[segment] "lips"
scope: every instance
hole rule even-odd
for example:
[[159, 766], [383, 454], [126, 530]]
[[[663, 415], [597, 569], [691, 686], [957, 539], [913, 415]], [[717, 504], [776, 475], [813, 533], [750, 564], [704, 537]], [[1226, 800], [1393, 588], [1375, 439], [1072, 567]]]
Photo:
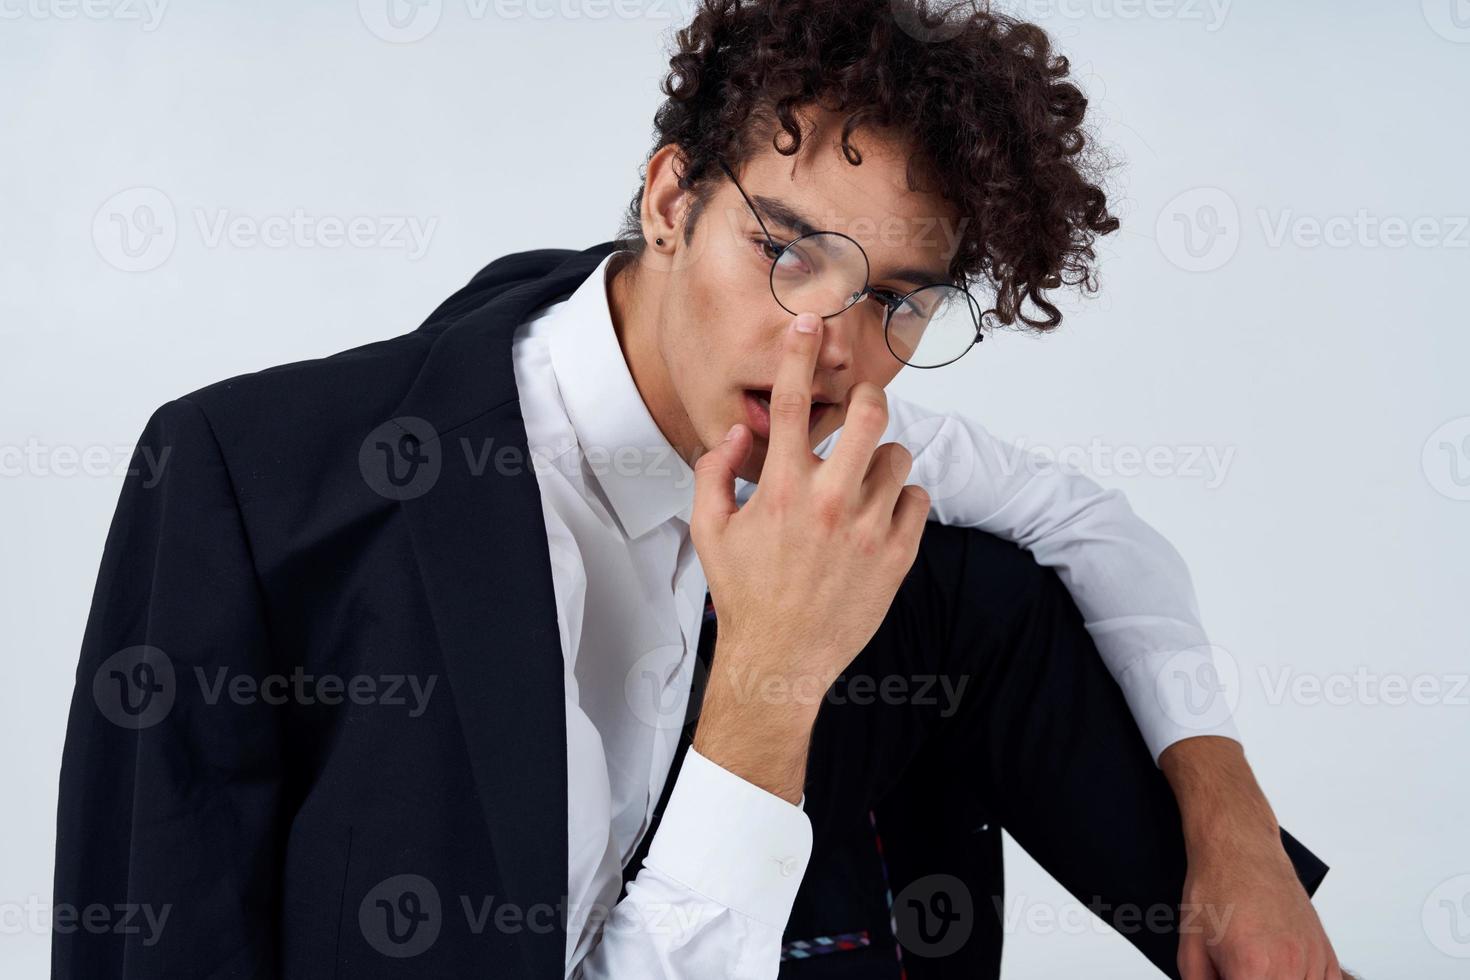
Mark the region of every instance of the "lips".
[[[769, 439], [770, 433], [769, 389], [744, 389], [743, 400], [746, 411], [747, 421], [755, 435], [761, 438]], [[832, 403], [814, 400], [812, 406], [809, 419], [809, 432], [814, 431], [827, 412], [833, 408]]]

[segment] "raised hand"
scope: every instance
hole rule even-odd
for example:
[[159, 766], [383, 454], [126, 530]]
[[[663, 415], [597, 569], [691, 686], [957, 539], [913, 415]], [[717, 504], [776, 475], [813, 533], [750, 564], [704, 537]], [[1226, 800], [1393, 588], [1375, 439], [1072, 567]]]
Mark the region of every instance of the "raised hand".
[[822, 320], [812, 313], [793, 320], [771, 394], [771, 438], [757, 489], [743, 507], [736, 506], [733, 481], [751, 448], [752, 433], [741, 424], [697, 462], [691, 535], [705, 571], [720, 623], [714, 668], [707, 687], [694, 747], [717, 763], [793, 802], [800, 797], [809, 731], [826, 690], [877, 631], [915, 557], [929, 511], [929, 496], [920, 486], [904, 483], [913, 460], [901, 443], [877, 444], [888, 424], [887, 399], [881, 387], [861, 381], [849, 390], [841, 438], [826, 461], [811, 451], [809, 425], [813, 374], [821, 339]]

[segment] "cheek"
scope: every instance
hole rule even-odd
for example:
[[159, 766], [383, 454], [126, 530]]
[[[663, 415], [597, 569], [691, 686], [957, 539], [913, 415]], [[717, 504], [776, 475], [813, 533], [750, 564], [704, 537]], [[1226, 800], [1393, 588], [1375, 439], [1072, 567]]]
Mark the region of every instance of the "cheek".
[[880, 335], [876, 342], [865, 348], [860, 362], [857, 366], [857, 377], [886, 389], [904, 367], [891, 353]]
[[698, 428], [718, 424], [723, 416], [729, 414], [730, 392], [738, 375], [732, 365], [736, 362], [718, 323], [693, 315], [683, 322], [687, 325], [673, 334], [665, 348], [665, 359], [672, 385], [691, 420]]

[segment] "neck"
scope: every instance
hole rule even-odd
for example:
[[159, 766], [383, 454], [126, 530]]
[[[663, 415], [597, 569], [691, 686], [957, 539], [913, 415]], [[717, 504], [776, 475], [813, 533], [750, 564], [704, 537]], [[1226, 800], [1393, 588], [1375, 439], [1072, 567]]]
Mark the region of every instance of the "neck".
[[648, 287], [659, 285], [649, 279], [659, 274], [638, 258], [640, 276], [634, 280], [630, 274], [634, 264], [626, 255], [613, 258], [607, 286], [607, 297], [615, 334], [638, 393], [661, 432], [686, 463], [692, 466], [704, 450], [673, 387], [666, 364], [659, 352], [657, 334], [663, 311], [662, 294]]

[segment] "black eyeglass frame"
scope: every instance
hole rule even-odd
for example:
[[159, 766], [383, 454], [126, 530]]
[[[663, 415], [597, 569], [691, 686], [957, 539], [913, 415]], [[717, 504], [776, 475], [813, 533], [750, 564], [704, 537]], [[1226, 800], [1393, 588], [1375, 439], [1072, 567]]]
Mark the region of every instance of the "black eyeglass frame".
[[[784, 305], [776, 291], [774, 275], [783, 253], [804, 239], [822, 235], [833, 235], [845, 238], [852, 243], [864, 260], [864, 286], [843, 309], [830, 314], [820, 314], [824, 320], [841, 314], [870, 295], [884, 305], [883, 329], [885, 345], [893, 356], [906, 366], [918, 369], [933, 369], [951, 365], [984, 339], [983, 330], [984, 316], [995, 311], [981, 311], [979, 303], [969, 291], [951, 283], [932, 283], [916, 287], [900, 297], [890, 300], [872, 291], [870, 283], [870, 264], [865, 251], [857, 241], [844, 233], [833, 231], [815, 231], [803, 235], [780, 247], [767, 228], [756, 207], [722, 157], [717, 157], [716, 162], [738, 190], [758, 222], [775, 256], [772, 260], [769, 282], [773, 297], [781, 308], [795, 316], [802, 312], [791, 310]], [[965, 296], [970, 308], [975, 326], [975, 338], [955, 357], [936, 365], [915, 365], [901, 357], [891, 346], [889, 327], [891, 316], [909, 297], [923, 290], [939, 286], [956, 289]]]

